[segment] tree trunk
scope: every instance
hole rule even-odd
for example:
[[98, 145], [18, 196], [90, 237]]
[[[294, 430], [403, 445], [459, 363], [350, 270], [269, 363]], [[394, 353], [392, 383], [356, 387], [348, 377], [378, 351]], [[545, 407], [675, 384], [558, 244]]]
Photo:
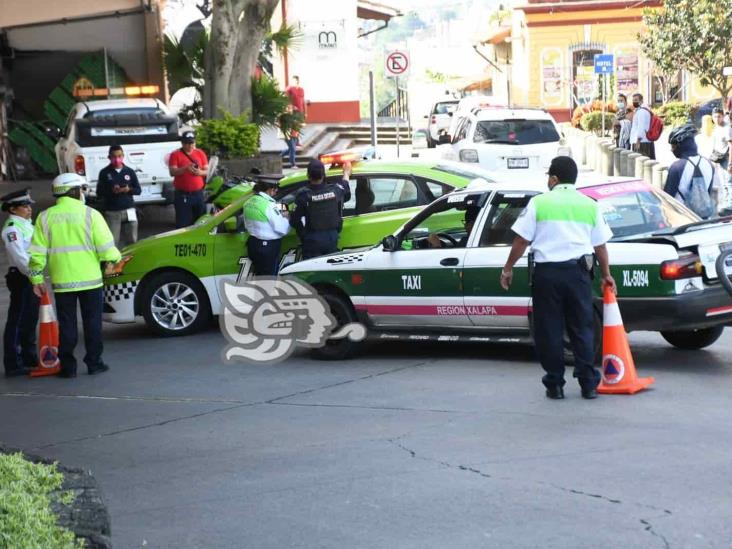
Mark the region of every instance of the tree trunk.
[[213, 118], [221, 117], [224, 111], [236, 116], [246, 112], [251, 116], [251, 78], [254, 72], [262, 40], [270, 26], [270, 21], [279, 0], [214, 0], [211, 37], [207, 51], [207, 68], [206, 89], [204, 95], [204, 112], [206, 117]]

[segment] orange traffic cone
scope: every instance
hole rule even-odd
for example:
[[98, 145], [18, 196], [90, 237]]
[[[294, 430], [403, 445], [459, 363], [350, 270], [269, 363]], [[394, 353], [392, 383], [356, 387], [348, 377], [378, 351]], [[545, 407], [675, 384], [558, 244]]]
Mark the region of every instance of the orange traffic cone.
[[37, 367], [33, 368], [30, 372], [31, 377], [54, 375], [60, 373], [60, 361], [58, 356], [59, 338], [59, 328], [54, 309], [50, 297], [50, 293], [47, 291], [41, 296], [39, 316], [40, 321], [39, 336], [39, 363]]
[[614, 294], [607, 286], [604, 291], [603, 338], [602, 379], [597, 391], [601, 394], [633, 394], [651, 385], [654, 381], [654, 377], [638, 378], [617, 302]]

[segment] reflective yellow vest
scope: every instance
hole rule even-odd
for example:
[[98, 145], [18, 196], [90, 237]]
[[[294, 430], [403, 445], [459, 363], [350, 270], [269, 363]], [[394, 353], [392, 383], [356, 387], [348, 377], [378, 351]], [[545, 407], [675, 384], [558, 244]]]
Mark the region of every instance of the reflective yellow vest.
[[32, 242], [29, 249], [30, 257], [30, 281], [34, 284], [43, 284], [43, 271], [47, 264], [53, 289], [56, 292], [82, 291], [101, 287], [103, 283], [100, 261], [118, 262], [121, 257], [119, 250], [115, 247], [113, 237], [102, 215], [97, 211], [70, 197], [62, 197], [57, 200], [56, 205], [41, 213], [36, 220]]

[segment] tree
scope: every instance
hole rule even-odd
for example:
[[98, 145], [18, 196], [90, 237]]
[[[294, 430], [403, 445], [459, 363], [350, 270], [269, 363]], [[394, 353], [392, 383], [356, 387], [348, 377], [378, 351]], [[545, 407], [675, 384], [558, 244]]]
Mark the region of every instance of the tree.
[[673, 69], [686, 69], [698, 77], [702, 85], [715, 87], [725, 101], [732, 88], [729, 79], [723, 75], [723, 68], [732, 64], [732, 0], [665, 0], [662, 8], [645, 10], [643, 17], [648, 32], [639, 35], [643, 53], [656, 64], [658, 73], [668, 86], [669, 76], [673, 77]]
[[236, 116], [251, 112], [252, 107], [251, 88], [251, 78], [255, 69], [262, 42], [270, 27], [270, 21], [279, 0], [213, 0], [211, 34], [206, 54], [206, 84], [204, 90], [204, 115], [209, 118], [220, 117], [224, 111]]

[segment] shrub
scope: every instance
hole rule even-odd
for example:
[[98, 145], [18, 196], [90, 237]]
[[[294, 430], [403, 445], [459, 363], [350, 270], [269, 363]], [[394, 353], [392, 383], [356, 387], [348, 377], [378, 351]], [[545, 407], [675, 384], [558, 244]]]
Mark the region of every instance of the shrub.
[[277, 125], [278, 117], [285, 112], [290, 102], [288, 95], [280, 90], [277, 80], [264, 74], [260, 78], [252, 77], [251, 82], [252, 110], [252, 122], [260, 126], [273, 126]]
[[657, 108], [655, 112], [664, 122], [664, 126], [671, 128], [681, 126], [691, 121], [693, 107], [690, 103], [680, 102], [669, 102]]
[[[572, 118], [571, 123], [573, 127], [581, 127], [581, 119], [585, 114], [593, 112], [601, 112], [603, 109], [603, 102], [600, 100], [595, 100], [575, 108]], [[605, 103], [605, 111], [609, 113], [615, 113], [617, 110], [616, 104], [609, 102]]]
[[84, 547], [84, 541], [76, 539], [74, 533], [56, 524], [57, 518], [51, 510], [51, 505], [53, 500], [68, 504], [74, 499], [72, 493], [58, 493], [63, 481], [63, 475], [56, 470], [56, 465], [35, 464], [27, 461], [19, 453], [11, 455], [0, 455], [0, 547], [11, 547], [21, 549], [30, 549], [39, 547], [59, 549], [79, 549]]
[[[602, 120], [603, 114], [600, 110], [584, 114], [579, 122], [583, 130], [596, 133], [598, 135], [602, 135]], [[615, 119], [615, 114], [605, 113], [605, 126], [606, 134], [612, 130]]]
[[236, 118], [229, 113], [224, 113], [224, 118], [203, 120], [197, 130], [197, 143], [210, 154], [217, 154], [224, 159], [252, 157], [259, 151], [260, 130], [256, 124], [248, 122], [248, 117], [246, 113]]

